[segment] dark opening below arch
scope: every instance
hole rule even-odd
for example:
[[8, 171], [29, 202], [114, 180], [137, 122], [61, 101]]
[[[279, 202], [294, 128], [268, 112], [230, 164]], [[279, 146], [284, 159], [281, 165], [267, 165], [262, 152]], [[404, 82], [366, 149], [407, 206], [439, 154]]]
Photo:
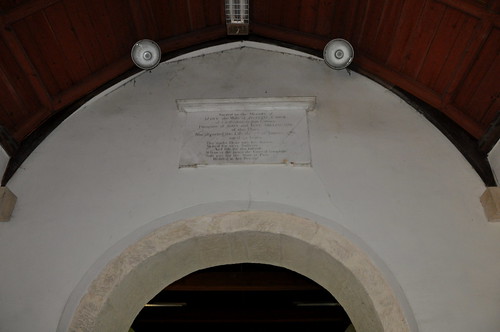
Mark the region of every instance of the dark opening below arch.
[[343, 308], [327, 290], [305, 276], [284, 268], [266, 264], [243, 263], [217, 266], [194, 272], [171, 284], [154, 297], [141, 311], [134, 320], [132, 327], [135, 332], [175, 330], [194, 330], [198, 328], [213, 328], [219, 331], [275, 331], [279, 330], [296, 331], [315, 331], [319, 330], [344, 332], [351, 322]]

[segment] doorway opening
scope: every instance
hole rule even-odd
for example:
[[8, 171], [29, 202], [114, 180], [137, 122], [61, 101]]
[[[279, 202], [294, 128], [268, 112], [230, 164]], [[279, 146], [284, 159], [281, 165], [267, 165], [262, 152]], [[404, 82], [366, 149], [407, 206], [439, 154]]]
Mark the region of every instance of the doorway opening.
[[338, 302], [328, 291], [312, 280], [298, 273], [284, 268], [266, 264], [241, 263], [211, 267], [194, 272], [169, 285], [148, 302], [133, 321], [132, 328], [134, 332], [150, 332], [171, 330], [194, 330], [198, 328], [213, 328], [219, 331], [275, 331], [279, 330], [296, 331], [314, 331], [319, 330], [345, 332], [351, 322], [346, 312]]

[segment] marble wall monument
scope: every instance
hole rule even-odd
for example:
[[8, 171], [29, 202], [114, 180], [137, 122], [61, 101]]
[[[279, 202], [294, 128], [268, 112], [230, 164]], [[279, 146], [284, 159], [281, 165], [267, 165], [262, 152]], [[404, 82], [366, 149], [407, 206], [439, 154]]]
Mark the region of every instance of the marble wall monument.
[[281, 98], [256, 98], [220, 99], [176, 100], [179, 111], [186, 112], [186, 123], [184, 129], [182, 146], [179, 167], [195, 167], [203, 165], [272, 164], [285, 164], [297, 166], [311, 166], [311, 160], [307, 116], [307, 112], [313, 110], [315, 105], [315, 97], [285, 97]]

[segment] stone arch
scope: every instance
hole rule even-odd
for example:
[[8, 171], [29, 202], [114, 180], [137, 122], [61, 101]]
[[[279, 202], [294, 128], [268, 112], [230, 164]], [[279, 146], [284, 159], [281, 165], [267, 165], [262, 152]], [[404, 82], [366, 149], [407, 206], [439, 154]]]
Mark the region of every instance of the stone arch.
[[332, 293], [344, 308], [358, 331], [386, 331], [403, 332], [412, 330], [392, 289], [380, 271], [374, 264], [369, 256], [338, 232], [305, 218], [283, 213], [264, 211], [243, 211], [218, 214], [177, 221], [157, 229], [130, 246], [108, 264], [91, 284], [78, 306], [69, 326], [69, 331], [127, 331], [135, 317], [146, 303], [164, 287], [188, 274], [201, 269], [219, 265], [238, 263], [264, 263], [283, 267], [297, 272], [313, 280]]

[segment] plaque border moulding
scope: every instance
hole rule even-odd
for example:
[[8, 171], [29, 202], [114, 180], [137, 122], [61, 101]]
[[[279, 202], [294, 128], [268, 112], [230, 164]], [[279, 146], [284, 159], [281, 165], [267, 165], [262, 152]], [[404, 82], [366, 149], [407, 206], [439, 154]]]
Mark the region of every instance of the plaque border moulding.
[[251, 111], [292, 110], [304, 110], [307, 112], [314, 110], [316, 102], [316, 96], [307, 96], [305, 97], [274, 97], [252, 98], [211, 99], [179, 99], [176, 101], [178, 110], [185, 112], [210, 111]]
[[[291, 140], [300, 139], [301, 135], [305, 135], [309, 157], [304, 157], [304, 150], [295, 142], [292, 149], [283, 154], [279, 148], [277, 154], [270, 156], [264, 154], [275, 147], [265, 148], [270, 146], [265, 146], [262, 154], [255, 159], [254, 156], [249, 156], [247, 160], [246, 151], [242, 152], [238, 151], [239, 155], [231, 154], [230, 158], [226, 159], [226, 147], [220, 148], [220, 142], [215, 142], [217, 146], [216, 150], [224, 154], [214, 156], [206, 154], [194, 146], [203, 139], [192, 140], [192, 137], [210, 135], [210, 133], [194, 133], [189, 130], [193, 129], [186, 129], [183, 146], [179, 163], [179, 168], [191, 168], [200, 166], [217, 165], [226, 165], [251, 164], [255, 165], [262, 164], [288, 164], [296, 166], [311, 166], [311, 160], [309, 144], [309, 132], [306, 119], [305, 134], [296, 134], [299, 136], [288, 136]], [[176, 100], [178, 111], [188, 114], [216, 112], [228, 113], [229, 112], [277, 112], [283, 114], [288, 112], [292, 113], [303, 112], [304, 116], [309, 112], [314, 110], [316, 105], [316, 96], [290, 96], [288, 97], [279, 97], [212, 99], [180, 99]], [[189, 120], [194, 121], [189, 125], [196, 124], [196, 120]], [[248, 147], [243, 147], [244, 151]], [[212, 145], [209, 149], [213, 150]]]

